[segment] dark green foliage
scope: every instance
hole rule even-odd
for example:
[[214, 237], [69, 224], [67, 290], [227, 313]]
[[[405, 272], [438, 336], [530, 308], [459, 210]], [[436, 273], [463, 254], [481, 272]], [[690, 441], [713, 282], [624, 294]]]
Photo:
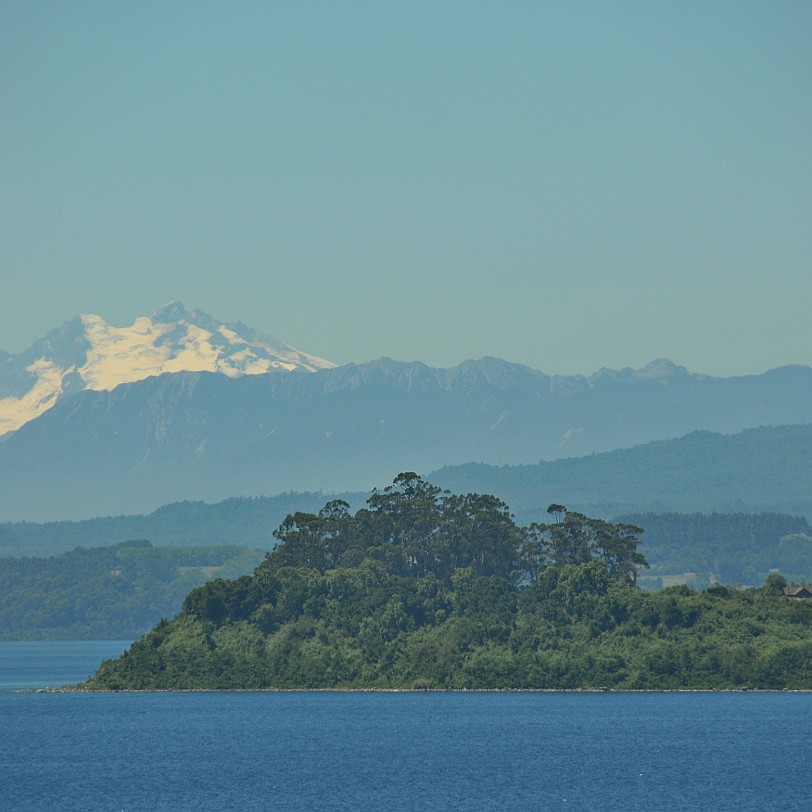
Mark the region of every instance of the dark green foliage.
[[502, 502], [486, 495], [451, 496], [411, 474], [402, 474], [353, 516], [342, 503], [330, 503], [318, 514], [295, 513], [276, 532], [281, 543], [249, 577], [210, 582], [187, 595], [180, 617], [158, 625], [119, 660], [105, 662], [85, 689], [402, 687], [407, 688], [649, 688], [812, 687], [812, 603], [774, 597], [775, 584], [749, 592], [717, 586], [701, 594], [681, 585], [655, 593], [639, 589], [634, 582], [642, 558], [636, 549], [640, 531], [635, 525], [606, 523], [551, 505], [551, 524], [517, 528]]
[[156, 548], [146, 540], [123, 542], [113, 546], [89, 549], [79, 547], [58, 557], [43, 558], [0, 559], [0, 639], [132, 639], [142, 634], [163, 617], [171, 617], [178, 613], [185, 595], [193, 588], [216, 576], [233, 577], [252, 570], [262, 558], [262, 553], [232, 546], [181, 548]]
[[526, 556], [533, 561], [529, 569], [530, 575], [549, 565], [559, 566], [583, 563], [596, 559], [604, 562], [611, 577], [635, 582], [639, 568], [647, 565], [646, 559], [637, 549], [643, 529], [634, 525], [621, 523], [611, 524], [603, 520], [590, 518], [579, 513], [569, 512], [564, 506], [553, 504], [546, 511], [556, 519], [553, 524], [531, 524], [526, 533]]
[[646, 527], [640, 548], [650, 565], [645, 582], [664, 576], [685, 573], [695, 573], [694, 585], [706, 586], [716, 580], [729, 585], [738, 584], [753, 586], [763, 583], [770, 572], [780, 572], [789, 580], [797, 582], [802, 579], [812, 580], [812, 530], [804, 517], [775, 513], [712, 513], [708, 514], [653, 513], [649, 514], [626, 514], [615, 520]]
[[501, 575], [510, 579], [515, 575], [522, 538], [505, 504], [491, 496], [472, 494], [461, 496], [449, 494], [410, 472], [399, 475], [384, 491], [373, 491], [365, 507], [352, 516], [347, 503], [339, 500], [330, 501], [317, 515], [300, 512], [288, 517], [274, 534], [281, 544], [268, 556], [271, 567], [291, 566], [312, 568], [322, 573], [331, 568], [357, 565], [367, 558], [381, 562], [390, 573], [405, 577], [420, 578], [429, 574], [448, 584], [457, 568], [470, 567], [477, 575]]

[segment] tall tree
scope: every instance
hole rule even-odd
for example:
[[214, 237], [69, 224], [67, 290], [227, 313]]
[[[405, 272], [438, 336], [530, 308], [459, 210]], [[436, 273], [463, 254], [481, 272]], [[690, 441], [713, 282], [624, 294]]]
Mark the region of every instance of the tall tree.
[[545, 566], [551, 565], [560, 567], [569, 564], [581, 564], [597, 558], [606, 564], [609, 575], [615, 579], [635, 582], [640, 568], [648, 566], [645, 557], [637, 551], [643, 529], [630, 524], [614, 524], [579, 513], [568, 511], [563, 505], [551, 504], [547, 512], [554, 518], [553, 522], [544, 524], [534, 523], [527, 529], [523, 551], [525, 569], [531, 579], [535, 579]]

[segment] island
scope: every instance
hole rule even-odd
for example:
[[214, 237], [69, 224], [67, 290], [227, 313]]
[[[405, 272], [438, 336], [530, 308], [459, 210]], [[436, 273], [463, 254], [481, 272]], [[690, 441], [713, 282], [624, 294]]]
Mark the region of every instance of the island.
[[768, 579], [761, 588], [737, 589], [717, 584], [701, 592], [680, 585], [655, 592], [642, 589], [635, 582], [646, 561], [638, 550], [643, 528], [589, 517], [553, 504], [545, 521], [519, 527], [504, 502], [487, 494], [452, 495], [408, 471], [371, 497], [354, 515], [343, 500], [331, 500], [317, 513], [290, 514], [275, 532], [278, 543], [251, 575], [212, 581], [189, 592], [177, 617], [162, 620], [118, 659], [107, 661], [77, 690], [454, 689], [608, 689], [613, 690], [740, 689], [812, 689], [812, 601], [785, 597], [781, 578]]

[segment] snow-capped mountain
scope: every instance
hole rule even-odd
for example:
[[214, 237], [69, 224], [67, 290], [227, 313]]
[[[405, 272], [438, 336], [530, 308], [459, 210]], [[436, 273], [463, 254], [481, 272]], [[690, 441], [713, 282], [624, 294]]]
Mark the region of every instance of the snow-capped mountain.
[[16, 429], [48, 410], [65, 395], [87, 390], [108, 391], [123, 383], [131, 383], [168, 372], [216, 372], [232, 378], [278, 371], [314, 371], [334, 367], [330, 361], [300, 351], [240, 323], [225, 324], [198, 310], [187, 311], [180, 302], [171, 302], [150, 317], [139, 317], [128, 327], [113, 327], [97, 315], [79, 315], [19, 354], [13, 355], [0, 351], [0, 435]]

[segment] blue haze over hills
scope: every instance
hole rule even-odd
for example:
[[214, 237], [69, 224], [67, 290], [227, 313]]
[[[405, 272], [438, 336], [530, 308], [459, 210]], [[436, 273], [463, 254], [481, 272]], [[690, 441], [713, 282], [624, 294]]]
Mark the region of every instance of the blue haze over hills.
[[515, 466], [588, 455], [679, 437], [700, 430], [730, 434], [754, 427], [812, 423], [812, 368], [800, 366], [783, 367], [758, 375], [724, 378], [694, 374], [667, 360], [657, 360], [641, 370], [602, 370], [590, 376], [549, 376], [524, 366], [489, 357], [445, 369], [385, 359], [313, 371], [277, 371], [231, 378], [214, 372], [176, 372], [121, 385], [109, 391], [81, 391], [59, 400], [52, 408], [0, 439], [0, 521], [40, 521], [147, 512], [178, 499], [216, 501], [239, 495], [261, 495], [294, 491], [350, 492], [384, 486], [402, 469], [426, 474], [444, 466], [472, 463]]

